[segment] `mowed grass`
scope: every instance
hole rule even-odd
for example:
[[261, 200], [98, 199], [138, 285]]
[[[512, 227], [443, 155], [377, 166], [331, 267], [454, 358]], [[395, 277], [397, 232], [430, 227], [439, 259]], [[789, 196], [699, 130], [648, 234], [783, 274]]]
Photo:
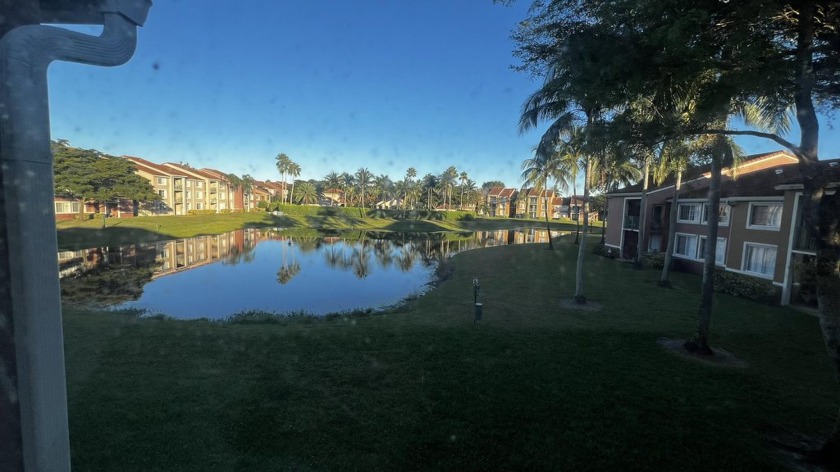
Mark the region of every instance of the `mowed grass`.
[[[509, 246], [461, 253], [454, 258], [455, 273], [430, 293], [388, 314], [296, 320], [254, 325], [156, 319], [65, 309], [65, 329], [73, 468], [77, 471], [338, 470], [784, 470], [768, 438], [787, 432], [818, 437], [829, 434], [837, 409], [837, 389], [815, 318], [786, 308], [764, 306], [717, 294], [712, 331], [713, 343], [748, 362], [748, 368], [713, 367], [675, 356], [657, 345], [658, 337], [686, 337], [692, 332], [698, 300], [699, 277], [675, 273], [675, 289], [656, 288], [658, 273], [587, 254], [587, 295], [603, 307], [598, 312], [563, 309], [559, 303], [573, 294], [576, 247], [564, 236], [555, 252], [542, 245]], [[479, 277], [485, 318], [473, 324], [472, 277]]]
[[[105, 229], [100, 219], [79, 221], [73, 220], [57, 223], [58, 248], [64, 250], [70, 250], [94, 247], [115, 246], [192, 237], [203, 235], [219, 234], [244, 228], [273, 227], [336, 231], [351, 230], [375, 231], [411, 232], [469, 231], [507, 229], [514, 227], [528, 227], [545, 228], [545, 222], [537, 220], [515, 220], [503, 218], [479, 218], [473, 221], [400, 220], [381, 218], [355, 218], [342, 215], [275, 216], [265, 212], [251, 212], [207, 215], [157, 216], [107, 220]], [[552, 230], [565, 231], [575, 231], [575, 224], [569, 220], [551, 221]], [[600, 231], [600, 227], [593, 227], [591, 232]]]

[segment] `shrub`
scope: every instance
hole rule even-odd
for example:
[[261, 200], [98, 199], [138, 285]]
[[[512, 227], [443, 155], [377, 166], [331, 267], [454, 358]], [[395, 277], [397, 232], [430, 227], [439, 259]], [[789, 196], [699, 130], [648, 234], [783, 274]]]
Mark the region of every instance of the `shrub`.
[[204, 209], [202, 210], [190, 210], [188, 211], [188, 215], [194, 215], [192, 216], [199, 215], [211, 215], [216, 213], [216, 210]]
[[657, 252], [655, 253], [647, 253], [643, 254], [641, 260], [642, 266], [646, 268], [657, 269], [661, 269], [664, 267], [665, 255], [663, 252]]
[[269, 205], [269, 203], [268, 202], [264, 200], [260, 200], [257, 204], [257, 208], [264, 209], [266, 209]]
[[218, 212], [221, 214], [227, 214], [232, 213], [232, 210], [230, 209], [222, 209]]
[[777, 290], [772, 281], [727, 271], [721, 269], [717, 269], [714, 274], [714, 285], [716, 291], [764, 303], [776, 303]]

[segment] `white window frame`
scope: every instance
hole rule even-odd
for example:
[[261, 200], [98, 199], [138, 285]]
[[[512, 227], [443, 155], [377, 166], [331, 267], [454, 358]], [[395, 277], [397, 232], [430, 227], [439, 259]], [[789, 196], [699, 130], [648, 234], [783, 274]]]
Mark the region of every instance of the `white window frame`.
[[[678, 223], [699, 224], [702, 218], [703, 204], [694, 202], [696, 203], [678, 203], [678, 210], [677, 221]], [[694, 216], [692, 219], [683, 219], [681, 210], [683, 206], [688, 207], [695, 207]]]
[[[718, 246], [722, 241], [723, 243], [723, 250], [716, 250], [715, 266], [725, 266], [726, 256], [727, 242], [727, 238], [719, 237], [718, 236], [717, 241]], [[708, 239], [707, 236], [699, 236], [697, 244], [697, 260], [705, 261], [705, 256], [701, 250], [701, 240], [705, 245], [705, 241]], [[718, 247], [716, 247], [716, 249], [721, 249]]]
[[[774, 245], [750, 242], [744, 242], [742, 256], [741, 271], [749, 275], [770, 280], [774, 279], [775, 272], [778, 261], [778, 246]], [[747, 269], [748, 248], [749, 246], [761, 248], [772, 248], [776, 253], [776, 260], [770, 270], [770, 274], [767, 274]]]
[[162, 189], [161, 188], [158, 192], [159, 196], [163, 198], [167, 198], [166, 194], [166, 190]]
[[156, 180], [157, 180], [157, 185], [168, 185], [168, 177], [162, 177], [158, 176]]
[[[729, 226], [729, 223], [731, 211], [729, 204], [725, 203], [720, 203], [718, 211], [718, 226]], [[709, 205], [704, 203], [703, 208], [703, 212], [700, 223], [704, 225], [708, 223]], [[725, 219], [721, 218], [721, 213], [725, 208]]]
[[[675, 242], [674, 246], [673, 257], [691, 260], [696, 260], [697, 249], [699, 245], [698, 242], [698, 235], [689, 233], [681, 233], [677, 232], [675, 236]], [[681, 236], [686, 238], [693, 239], [693, 246], [688, 248], [687, 254], [684, 254], [677, 252], [679, 245], [678, 241]]]
[[[747, 229], [773, 231], [780, 231], [784, 208], [783, 202], [772, 202], [750, 202], [747, 216], [746, 225]], [[753, 209], [757, 206], [775, 206], [779, 207], [778, 225], [757, 225], [751, 224]]]
[[[74, 214], [79, 212], [81, 207], [80, 202], [76, 201], [55, 201], [55, 214]], [[60, 205], [61, 209], [58, 209]]]

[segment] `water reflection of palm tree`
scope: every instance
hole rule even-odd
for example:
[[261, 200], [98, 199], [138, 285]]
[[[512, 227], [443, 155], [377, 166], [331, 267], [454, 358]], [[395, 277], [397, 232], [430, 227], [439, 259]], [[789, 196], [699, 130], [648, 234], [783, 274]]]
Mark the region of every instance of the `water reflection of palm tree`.
[[287, 283], [297, 275], [301, 272], [301, 268], [300, 264], [296, 262], [293, 262], [287, 265], [284, 264], [277, 273], [277, 279], [278, 283], [285, 285]]
[[368, 253], [369, 251], [370, 241], [363, 236], [357, 247], [354, 247], [351, 258], [352, 267], [357, 278], [366, 278], [370, 271], [369, 257]]
[[402, 246], [397, 257], [398, 267], [404, 272], [410, 271], [415, 263], [417, 254], [417, 247], [410, 243]]
[[301, 266], [296, 260], [295, 253], [297, 252], [293, 249], [288, 249], [292, 252], [291, 261], [287, 262], [286, 254], [287, 248], [292, 245], [292, 239], [288, 238], [282, 245], [281, 254], [282, 261], [281, 262], [281, 267], [277, 273], [277, 282], [284, 285], [301, 272]]

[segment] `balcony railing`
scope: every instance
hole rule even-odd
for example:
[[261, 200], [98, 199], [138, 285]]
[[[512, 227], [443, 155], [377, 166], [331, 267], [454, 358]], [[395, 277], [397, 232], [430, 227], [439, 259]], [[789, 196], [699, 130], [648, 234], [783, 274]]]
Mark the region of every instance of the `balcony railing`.
[[174, 186], [174, 190], [177, 191], [183, 191], [183, 184], [175, 184]]
[[638, 230], [639, 228], [639, 215], [626, 215], [624, 221], [623, 229], [627, 229]]
[[218, 189], [216, 188], [210, 188], [209, 191], [212, 194], [217, 193]]

